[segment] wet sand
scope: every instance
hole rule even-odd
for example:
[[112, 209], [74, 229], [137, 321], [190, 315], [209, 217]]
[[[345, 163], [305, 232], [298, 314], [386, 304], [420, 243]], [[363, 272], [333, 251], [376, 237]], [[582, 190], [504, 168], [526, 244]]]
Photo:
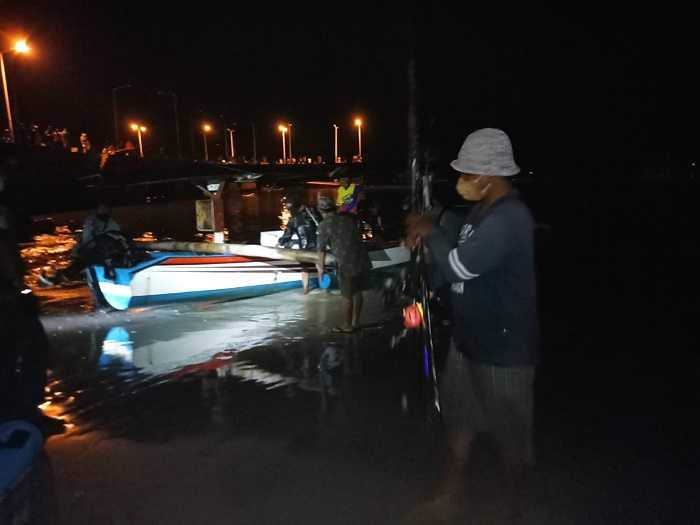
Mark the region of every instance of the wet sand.
[[[419, 499], [430, 479], [435, 435], [426, 415], [418, 368], [405, 366], [406, 354], [414, 352], [403, 345], [391, 349], [391, 338], [401, 331], [396, 308], [384, 308], [380, 291], [369, 292], [363, 318], [372, 320], [358, 334], [333, 334], [329, 328], [339, 321], [340, 296], [318, 290], [307, 296], [295, 290], [245, 302], [160, 308], [142, 312], [89, 316], [57, 316], [44, 319], [54, 352], [53, 392], [74, 393], [69, 399], [57, 394], [52, 409], [75, 424], [67, 435], [52, 437], [46, 445], [53, 463], [62, 516], [66, 523], [318, 523], [394, 523]], [[320, 354], [329, 346], [336, 346], [342, 356], [342, 372], [335, 397], [323, 392], [317, 373]], [[120, 348], [110, 347], [115, 326], [123, 328], [130, 340]]]
[[[74, 394], [75, 399], [57, 399], [55, 408], [75, 424], [67, 435], [52, 437], [48, 443], [63, 522], [119, 524], [190, 523], [433, 523], [423, 519], [409, 520], [412, 511], [428, 498], [437, 472], [440, 438], [439, 420], [430, 418], [431, 391], [422, 374], [422, 357], [413, 342], [391, 347], [391, 339], [402, 329], [397, 309], [384, 309], [378, 292], [369, 293], [365, 317], [377, 323], [354, 335], [332, 334], [328, 329], [339, 320], [339, 297], [319, 292], [306, 297], [295, 290], [241, 304], [232, 303], [199, 307], [167, 307], [153, 311], [83, 317], [72, 327], [60, 317], [46, 319], [55, 358], [52, 391]], [[545, 362], [537, 384], [537, 465], [529, 474], [523, 523], [692, 523], [691, 495], [692, 461], [682, 455], [690, 449], [687, 434], [668, 439], [684, 425], [661, 409], [671, 393], [637, 385], [635, 379], [618, 375], [625, 367], [598, 369], [596, 378], [578, 383], [575, 373], [563, 378]], [[499, 516], [501, 502], [499, 458], [486, 439], [477, 446], [459, 517], [451, 523], [486, 523]], [[315, 371], [322, 350], [332, 344], [341, 350], [344, 368], [336, 397], [324, 395]], [[105, 340], [114, 326], [124, 327], [133, 345], [132, 357], [116, 348], [105, 358]], [[641, 408], [631, 388], [644, 388], [647, 403]], [[566, 361], [576, 360], [575, 348], [570, 348]]]

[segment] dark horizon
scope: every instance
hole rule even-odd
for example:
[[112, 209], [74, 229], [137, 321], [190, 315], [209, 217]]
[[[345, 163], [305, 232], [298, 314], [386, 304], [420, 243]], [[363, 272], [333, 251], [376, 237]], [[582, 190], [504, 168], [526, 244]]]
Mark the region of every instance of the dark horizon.
[[415, 57], [419, 150], [444, 166], [454, 157], [467, 134], [481, 127], [500, 127], [512, 137], [517, 161], [528, 171], [549, 176], [615, 174], [625, 179], [670, 163], [683, 171], [700, 158], [699, 107], [695, 99], [700, 83], [696, 65], [699, 53], [692, 27], [695, 7], [668, 8], [663, 15], [645, 7], [556, 5], [524, 6], [504, 1], [463, 14], [448, 2], [414, 3], [402, 9], [353, 5], [239, 5], [227, 9], [216, 2], [185, 5], [176, 17], [161, 12], [167, 4], [127, 2], [118, 6], [89, 3], [61, 13], [41, 0], [12, 8], [2, 28], [6, 40], [24, 31], [34, 55], [20, 58], [5, 54], [15, 124], [68, 127], [75, 142], [84, 130], [98, 149], [114, 137], [113, 94], [117, 101], [121, 138], [128, 136], [127, 122], [139, 119], [151, 128], [144, 138], [145, 152], [176, 154], [173, 98], [157, 92], [176, 93], [183, 154], [201, 157], [203, 137], [196, 123], [206, 119], [216, 126], [208, 145], [219, 156], [227, 143], [225, 125], [236, 123], [235, 154], [252, 158], [254, 122], [258, 159], [265, 155], [271, 163], [282, 155], [278, 123], [293, 123], [293, 156], [321, 156], [327, 161], [333, 157], [334, 124], [339, 125], [339, 154], [349, 160], [358, 150], [355, 117], [361, 117], [363, 159], [408, 165], [409, 59]]

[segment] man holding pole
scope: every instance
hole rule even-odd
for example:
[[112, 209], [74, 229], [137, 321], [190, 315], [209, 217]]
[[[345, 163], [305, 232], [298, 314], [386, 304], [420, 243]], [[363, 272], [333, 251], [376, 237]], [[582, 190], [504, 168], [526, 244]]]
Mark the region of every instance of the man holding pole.
[[508, 520], [516, 518], [519, 513], [523, 468], [532, 464], [533, 382], [538, 353], [539, 338], [534, 259], [534, 222], [529, 211], [512, 186], [509, 178], [520, 171], [514, 160], [510, 139], [502, 130], [488, 128], [478, 130], [467, 137], [452, 167], [460, 173], [456, 188], [462, 199], [477, 202], [463, 226], [456, 246], [451, 243], [448, 234], [426, 217], [412, 216], [408, 217], [406, 244], [410, 247], [424, 246], [440, 276], [451, 285], [450, 301], [454, 319], [452, 337], [445, 367], [439, 379], [439, 389], [447, 440], [442, 477], [436, 497], [429, 506], [431, 512], [445, 518], [454, 511], [464, 471], [471, 454], [474, 437], [481, 432], [489, 434], [499, 447], [505, 469]]

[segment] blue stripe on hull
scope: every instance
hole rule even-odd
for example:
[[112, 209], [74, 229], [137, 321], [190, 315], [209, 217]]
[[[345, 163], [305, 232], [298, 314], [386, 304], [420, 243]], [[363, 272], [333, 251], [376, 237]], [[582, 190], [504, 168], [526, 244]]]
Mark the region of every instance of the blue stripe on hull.
[[235, 300], [261, 296], [279, 292], [289, 289], [301, 287], [301, 281], [296, 281], [271, 285], [262, 285], [223, 290], [198, 291], [173, 294], [168, 294], [132, 297], [129, 307], [146, 306], [170, 302], [187, 301], [197, 301], [221, 299]]
[[[127, 298], [110, 294], [104, 294], [106, 301], [114, 308], [119, 310], [177, 302], [188, 302], [214, 300], [234, 300], [258, 297], [302, 287], [301, 281], [294, 281], [269, 285], [262, 285], [220, 290], [199, 291], [171, 294], [166, 294], [146, 296], [138, 296]], [[310, 284], [317, 285], [317, 279], [310, 279]]]

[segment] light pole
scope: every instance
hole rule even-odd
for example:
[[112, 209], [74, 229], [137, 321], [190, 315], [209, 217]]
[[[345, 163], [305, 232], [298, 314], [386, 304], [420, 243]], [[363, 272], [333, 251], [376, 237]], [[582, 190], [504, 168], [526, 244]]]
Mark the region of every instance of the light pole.
[[117, 90], [128, 88], [132, 85], [124, 85], [118, 87], [112, 88], [113, 108], [114, 117], [115, 133], [115, 139], [118, 146], [119, 140], [119, 130], [117, 113], [116, 94]]
[[280, 125], [278, 129], [282, 132], [282, 139], [283, 159], [283, 164], [287, 163], [286, 158], [287, 160], [286, 153], [286, 146], [285, 133], [287, 132], [287, 128], [284, 126]]
[[132, 124], [131, 125], [131, 129], [135, 131], [137, 131], [139, 144], [140, 153], [140, 157], [143, 158], [144, 156], [143, 151], [142, 136], [142, 132], [144, 132], [148, 129], [146, 127], [135, 123], [134, 123]]
[[288, 135], [289, 143], [289, 154], [290, 162], [293, 162], [292, 145], [292, 135], [291, 130], [292, 124], [290, 123], [287, 125], [289, 129], [289, 137]]
[[212, 127], [208, 124], [204, 124], [202, 127], [203, 132], [204, 146], [205, 158], [204, 160], [208, 161], [207, 137], [207, 133], [211, 131]]
[[[8, 130], [9, 128], [11, 142], [14, 143], [15, 141], [13, 125], [10, 106], [10, 101], [3, 55], [0, 51], [0, 68], [2, 76], [8, 122]], [[15, 44], [14, 50], [18, 53], [24, 53], [30, 51], [25, 41], [20, 41]]]
[[230, 146], [230, 151], [232, 162], [235, 162], [234, 143], [234, 129], [228, 128], [225, 129], [229, 132]]
[[178, 157], [182, 158], [180, 133], [178, 113], [177, 106], [176, 98], [176, 94], [174, 93], [159, 91], [158, 94], [161, 95], [165, 95], [172, 96], [173, 100], [173, 104], [175, 117], [175, 122], [177, 145], [177, 149]]
[[361, 138], [361, 129], [362, 121], [359, 119], [355, 119], [355, 123], [358, 127], [358, 162], [360, 162], [362, 158], [362, 151], [361, 147], [362, 145]]
[[252, 126], [253, 134], [253, 163], [257, 163], [256, 139], [256, 137], [255, 124], [250, 122], [247, 123]]
[[338, 162], [338, 131], [339, 127], [337, 125], [333, 124], [335, 135], [335, 145], [334, 152], [335, 154], [334, 159], [334, 163], [337, 164]]

